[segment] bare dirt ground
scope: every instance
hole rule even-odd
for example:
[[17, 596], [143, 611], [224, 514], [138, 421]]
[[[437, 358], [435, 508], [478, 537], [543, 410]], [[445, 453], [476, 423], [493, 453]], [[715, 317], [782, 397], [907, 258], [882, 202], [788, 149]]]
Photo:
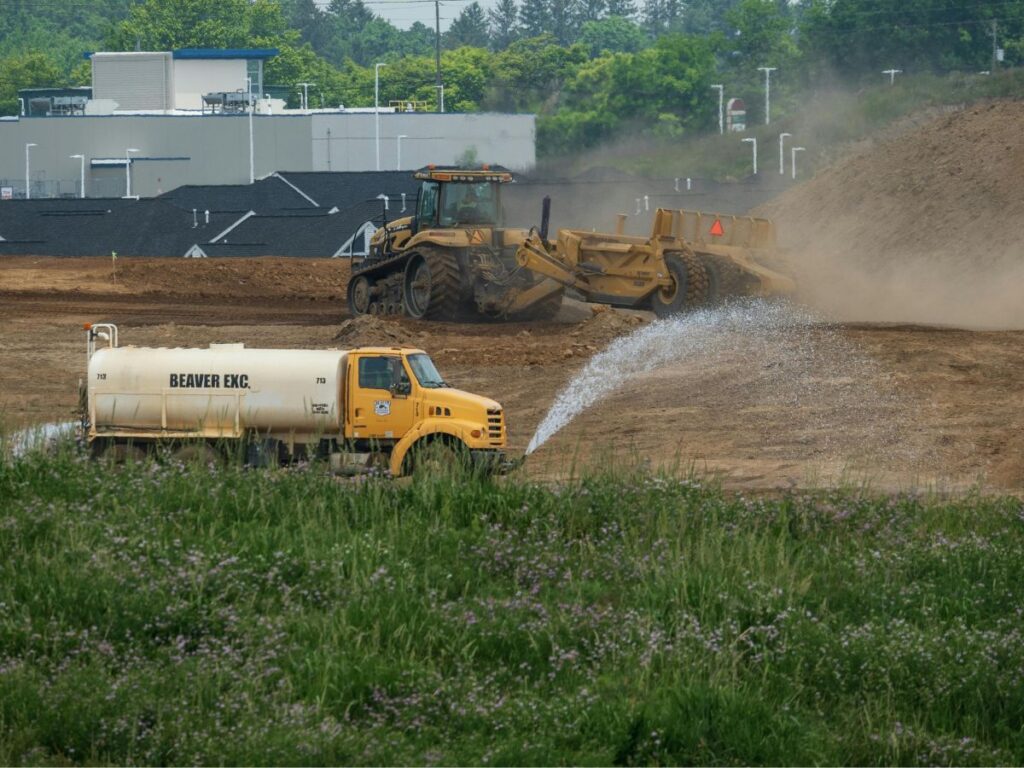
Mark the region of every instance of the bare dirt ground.
[[[1024, 492], [1024, 331], [963, 331], [911, 325], [811, 324], [792, 337], [752, 336], [719, 346], [712, 356], [679, 362], [632, 381], [581, 415], [530, 458], [524, 470], [537, 477], [550, 478], [613, 461], [690, 466], [719, 475], [726, 487], [752, 490], [866, 481], [875, 488], [964, 490], [977, 484], [990, 490]], [[342, 294], [348, 265], [329, 260], [118, 260], [114, 277], [109, 260], [8, 258], [0, 261], [0, 419], [8, 428], [68, 419], [76, 403], [76, 386], [85, 366], [83, 322], [111, 321], [119, 324], [123, 343], [144, 346], [188, 346], [235, 340], [262, 347], [343, 347], [363, 343], [404, 343], [424, 347], [455, 386], [497, 398], [507, 409], [512, 454], [521, 453], [558, 393], [596, 352], [646, 323], [644, 316], [613, 312], [593, 313], [585, 304], [569, 303], [556, 323], [445, 324], [348, 318]]]

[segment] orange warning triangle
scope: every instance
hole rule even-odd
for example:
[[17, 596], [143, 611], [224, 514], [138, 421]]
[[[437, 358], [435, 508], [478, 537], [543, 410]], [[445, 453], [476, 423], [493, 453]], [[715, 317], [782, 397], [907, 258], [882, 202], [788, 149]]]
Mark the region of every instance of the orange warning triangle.
[[710, 229], [710, 235], [717, 237], [724, 236], [724, 229], [722, 223], [720, 219], [716, 219]]
[[470, 244], [482, 244], [484, 241], [483, 233], [479, 230], [474, 230], [470, 238]]

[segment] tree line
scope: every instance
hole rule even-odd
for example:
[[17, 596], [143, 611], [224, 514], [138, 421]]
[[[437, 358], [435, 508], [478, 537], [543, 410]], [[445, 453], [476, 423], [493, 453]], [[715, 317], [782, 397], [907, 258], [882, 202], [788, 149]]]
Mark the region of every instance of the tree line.
[[[1001, 66], [1015, 66], [1024, 55], [1024, 0], [581, 0], [498, 0], [486, 9], [478, 2], [443, 4], [445, 14], [460, 9], [440, 38], [446, 111], [529, 111], [538, 113], [538, 148], [542, 154], [557, 154], [593, 145], [627, 130], [671, 138], [711, 128], [717, 121], [717, 100], [711, 97], [710, 84], [725, 83], [730, 94], [747, 97], [752, 119], [759, 117], [760, 65], [777, 67], [774, 84], [780, 107], [810, 89], [879, 80], [881, 70], [894, 66], [907, 72], [981, 71], [992, 67], [994, 46], [1006, 52]], [[85, 50], [165, 50], [184, 47], [277, 47], [281, 54], [267, 63], [265, 78], [271, 92], [298, 106], [296, 82], [312, 82], [310, 106], [365, 106], [373, 103], [374, 63], [383, 62], [380, 99], [435, 103], [435, 31], [419, 21], [402, 30], [371, 9], [372, 0], [332, 0], [325, 6], [305, 0], [0, 0], [0, 114], [17, 113], [17, 88], [89, 83]]]

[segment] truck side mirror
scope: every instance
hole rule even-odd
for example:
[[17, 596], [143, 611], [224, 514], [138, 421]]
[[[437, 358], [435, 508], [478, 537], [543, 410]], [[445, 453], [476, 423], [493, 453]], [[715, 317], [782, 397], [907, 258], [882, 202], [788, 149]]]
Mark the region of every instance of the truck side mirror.
[[392, 394], [396, 396], [408, 396], [411, 392], [411, 382], [407, 379], [401, 379], [393, 383], [391, 389]]

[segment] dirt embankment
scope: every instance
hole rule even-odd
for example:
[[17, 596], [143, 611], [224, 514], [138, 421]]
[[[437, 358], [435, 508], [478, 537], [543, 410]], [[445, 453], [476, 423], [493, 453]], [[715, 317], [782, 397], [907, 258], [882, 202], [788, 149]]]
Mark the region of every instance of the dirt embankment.
[[831, 315], [844, 320], [925, 322], [972, 328], [1024, 329], [1024, 242], [1019, 235], [1024, 225], [1024, 102], [997, 102], [939, 117], [889, 139], [859, 147], [853, 154], [757, 211], [776, 220], [783, 246], [800, 285], [802, 299]]

